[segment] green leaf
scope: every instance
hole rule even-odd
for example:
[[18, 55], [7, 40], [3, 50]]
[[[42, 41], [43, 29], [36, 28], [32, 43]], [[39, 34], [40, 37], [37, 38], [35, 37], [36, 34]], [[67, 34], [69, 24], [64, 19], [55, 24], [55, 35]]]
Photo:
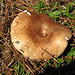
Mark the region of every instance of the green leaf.
[[63, 63], [65, 61], [60, 58], [58, 58], [56, 59], [60, 62], [58, 63]]
[[0, 35], [1, 37], [1, 34], [3, 34], [3, 32], [1, 30], [0, 33], [1, 33]]
[[59, 9], [61, 13], [65, 13], [65, 10], [62, 10], [60, 3], [59, 5]]
[[68, 13], [64, 13], [63, 15], [65, 16], [65, 15], [71, 19], [74, 19], [75, 17], [74, 17]]
[[[65, 61], [60, 58], [57, 58], [57, 60], [60, 64], [64, 62]], [[60, 65], [56, 62], [55, 61], [56, 65], [56, 67], [57, 69]]]
[[60, 3], [59, 6], [60, 9], [59, 9], [62, 13], [62, 9]]
[[3, 0], [0, 0], [0, 6], [3, 2]]
[[45, 11], [47, 12], [48, 16], [50, 16], [49, 11], [50, 10]]
[[[68, 52], [67, 56], [70, 57], [75, 56], [75, 48], [71, 48], [70, 52]], [[71, 59], [69, 59], [67, 58], [68, 63], [69, 63], [73, 60]]]
[[19, 72], [19, 67], [20, 69], [19, 64], [16, 70], [18, 74]]
[[25, 69], [22, 69], [20, 73], [20, 75], [24, 75], [25, 71]]
[[24, 72], [21, 74], [24, 75]]
[[70, 5], [72, 10], [73, 3], [75, 3], [75, 2], [71, 2]]
[[67, 56], [72, 57], [74, 54], [75, 56], [75, 48], [71, 48], [70, 52], [67, 54]]
[[42, 10], [42, 13], [45, 13], [45, 10]]
[[55, 8], [57, 6], [58, 2], [56, 2], [54, 6]]
[[59, 64], [55, 62], [56, 63], [56, 67], [57, 69], [60, 65]]
[[[39, 13], [41, 8], [44, 8], [46, 6], [42, 4], [44, 3], [41, 1], [39, 1], [37, 7], [37, 13]], [[46, 11], [42, 10], [42, 14], [43, 13]]]
[[44, 66], [45, 70], [48, 66], [48, 64], [45, 64]]
[[72, 8], [72, 1], [70, 4], [71, 10]]
[[70, 12], [69, 11], [69, 7], [70, 8], [69, 4], [67, 4], [66, 9], [66, 13]]
[[54, 20], [58, 20], [60, 16], [54, 16], [54, 18], [53, 16]]
[[14, 70], [17, 66], [17, 63], [13, 66]]
[[36, 6], [31, 7], [37, 9], [39, 7]]
[[24, 75], [29, 75], [27, 73]]
[[37, 7], [37, 13], [39, 13], [41, 8], [40, 6], [40, 2], [39, 0]]
[[45, 0], [41, 0], [44, 2], [45, 2]]
[[37, 10], [37, 13], [40, 13], [40, 10]]
[[[13, 69], [16, 69], [17, 67], [17, 62], [13, 67]], [[18, 70], [13, 70], [16, 71]]]
[[56, 8], [58, 3], [57, 1], [52, 9], [52, 11], [54, 11], [58, 8]]
[[50, 16], [52, 17], [57, 16], [61, 14], [60, 11], [55, 11], [51, 13]]

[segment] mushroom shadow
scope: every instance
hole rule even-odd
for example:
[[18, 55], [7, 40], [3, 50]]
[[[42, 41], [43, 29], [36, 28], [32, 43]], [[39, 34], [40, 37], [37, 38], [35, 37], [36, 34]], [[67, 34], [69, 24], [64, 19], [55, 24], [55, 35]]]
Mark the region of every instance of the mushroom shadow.
[[46, 70], [45, 68], [45, 72], [38, 75], [75, 75], [75, 61], [72, 61], [70, 64], [57, 68], [50, 67], [50, 65]]

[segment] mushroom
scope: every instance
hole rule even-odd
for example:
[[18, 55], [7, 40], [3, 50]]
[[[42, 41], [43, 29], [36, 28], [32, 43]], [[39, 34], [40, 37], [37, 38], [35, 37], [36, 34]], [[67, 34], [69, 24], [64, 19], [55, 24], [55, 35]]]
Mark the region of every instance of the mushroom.
[[54, 22], [50, 17], [45, 14], [41, 14], [34, 12], [29, 12], [26, 10], [24, 11], [19, 13], [17, 17], [13, 20], [11, 27], [11, 40], [15, 48], [26, 57], [32, 60], [42, 61], [43, 60], [47, 60], [51, 58], [51, 55], [55, 57], [56, 58], [62, 54], [66, 48], [68, 44], [68, 39], [69, 41], [72, 36], [72, 34], [69, 28], [59, 24], [59, 23]]

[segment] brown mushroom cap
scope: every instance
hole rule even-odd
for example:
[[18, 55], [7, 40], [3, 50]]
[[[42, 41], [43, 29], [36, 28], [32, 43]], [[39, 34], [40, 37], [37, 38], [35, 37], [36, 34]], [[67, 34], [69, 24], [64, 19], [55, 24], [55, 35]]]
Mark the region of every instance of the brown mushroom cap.
[[20, 52], [26, 57], [28, 57], [28, 58], [33, 60], [37, 60], [39, 61], [44, 59], [45, 60], [51, 59], [49, 58], [51, 57], [50, 54], [54, 56], [55, 57], [57, 57], [61, 55], [66, 48], [68, 43], [68, 41], [72, 36], [71, 32], [69, 28], [54, 22], [54, 21], [50, 19], [51, 18], [44, 14], [41, 14], [33, 12], [27, 12], [26, 10], [22, 12], [18, 14], [18, 15], [14, 20], [12, 23], [11, 28], [11, 40], [16, 49]]

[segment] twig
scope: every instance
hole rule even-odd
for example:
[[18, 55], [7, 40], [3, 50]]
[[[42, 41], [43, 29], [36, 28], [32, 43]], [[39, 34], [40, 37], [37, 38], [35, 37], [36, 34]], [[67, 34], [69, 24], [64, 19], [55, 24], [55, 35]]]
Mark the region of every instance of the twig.
[[54, 60], [59, 64], [59, 63], [56, 59], [56, 58], [51, 55], [46, 49], [41, 48], [42, 50], [46, 52], [46, 53], [50, 55], [50, 57]]

